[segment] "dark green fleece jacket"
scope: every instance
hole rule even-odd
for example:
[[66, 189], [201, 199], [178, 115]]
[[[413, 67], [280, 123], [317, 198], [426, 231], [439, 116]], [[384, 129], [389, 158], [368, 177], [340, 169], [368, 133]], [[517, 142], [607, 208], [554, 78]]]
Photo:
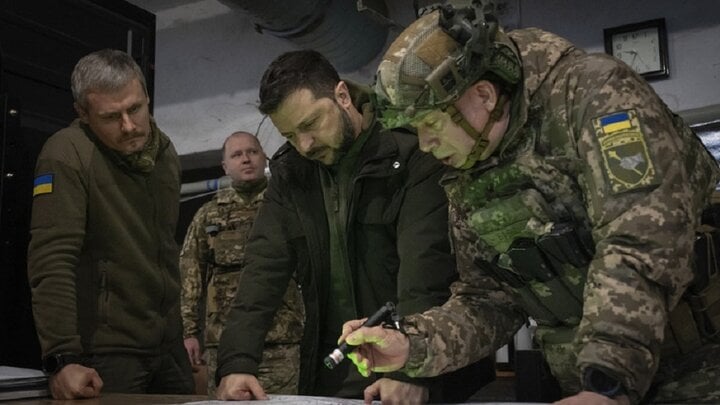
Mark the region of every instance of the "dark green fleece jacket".
[[36, 168], [36, 189], [33, 201], [30, 244], [28, 254], [28, 269], [35, 321], [44, 357], [56, 353], [111, 353], [156, 354], [164, 352], [169, 344], [183, 339], [179, 309], [179, 290], [178, 251], [174, 236], [179, 207], [179, 158], [169, 139], [152, 123], [153, 131], [161, 138], [154, 169], [147, 174], [132, 170], [119, 156], [105, 147], [90, 130], [77, 121], [50, 137], [40, 153]]

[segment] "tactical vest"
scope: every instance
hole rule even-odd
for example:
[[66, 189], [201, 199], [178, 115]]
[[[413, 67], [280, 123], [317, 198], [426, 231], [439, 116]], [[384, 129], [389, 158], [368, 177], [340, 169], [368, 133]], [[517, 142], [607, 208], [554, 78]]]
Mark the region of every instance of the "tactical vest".
[[[257, 195], [251, 203], [242, 204], [236, 201], [218, 204], [215, 212], [209, 214], [205, 227], [210, 253], [209, 261], [213, 264], [207, 273], [207, 299], [205, 344], [209, 347], [217, 346], [238, 288], [238, 281], [245, 264], [245, 249], [257, 212], [262, 201], [262, 195]], [[299, 286], [293, 277], [289, 282], [282, 302], [273, 319], [273, 323], [265, 338], [266, 347], [279, 344], [299, 344], [304, 326], [304, 306]], [[288, 348], [273, 346], [267, 356], [277, 356]]]
[[[444, 185], [451, 201], [463, 214], [467, 226], [480, 240], [482, 252], [475, 262], [511, 293], [538, 325], [534, 336], [551, 368], [563, 387], [578, 386], [576, 359], [572, 345], [583, 311], [583, 292], [588, 267], [594, 255], [594, 243], [589, 222], [580, 191], [569, 176], [548, 163], [549, 159], [531, 154], [501, 166], [494, 158], [476, 169], [462, 173]], [[696, 249], [707, 253], [702, 260], [696, 259], [696, 273], [705, 277], [699, 277], [670, 316], [663, 353], [688, 352], [700, 346], [705, 339], [718, 338], [720, 307], [720, 279], [715, 249], [720, 241], [720, 234], [714, 237], [709, 232], [699, 240]], [[697, 249], [701, 245], [708, 248]]]
[[205, 282], [207, 286], [207, 299], [206, 342], [210, 345], [215, 345], [219, 342], [220, 334], [224, 326], [226, 317], [237, 290], [237, 279], [245, 263], [244, 254], [247, 241], [258, 207], [258, 203], [252, 203], [246, 206], [235, 203], [217, 204], [217, 211], [208, 217], [209, 221], [205, 227], [210, 254], [209, 260], [212, 264], [208, 270]]

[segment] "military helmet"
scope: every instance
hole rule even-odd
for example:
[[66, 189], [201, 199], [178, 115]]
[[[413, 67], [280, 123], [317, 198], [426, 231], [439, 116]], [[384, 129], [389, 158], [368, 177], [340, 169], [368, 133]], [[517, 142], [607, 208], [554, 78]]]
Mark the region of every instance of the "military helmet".
[[428, 12], [405, 29], [391, 45], [379, 65], [375, 85], [375, 95], [381, 123], [388, 128], [406, 126], [412, 120], [433, 109], [444, 109], [458, 99], [467, 88], [491, 72], [508, 86], [520, 82], [520, 63], [507, 43], [507, 38], [498, 28], [497, 20], [487, 12], [487, 7], [481, 0], [473, 0], [470, 5], [460, 6], [447, 3], [430, 7]]

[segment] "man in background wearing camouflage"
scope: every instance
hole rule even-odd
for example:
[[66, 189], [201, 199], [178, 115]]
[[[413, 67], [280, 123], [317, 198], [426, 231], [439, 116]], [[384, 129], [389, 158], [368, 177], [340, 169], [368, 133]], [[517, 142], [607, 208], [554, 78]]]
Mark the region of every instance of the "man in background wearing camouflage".
[[508, 341], [528, 315], [537, 320], [536, 340], [561, 387], [565, 404], [601, 404], [637, 402], [717, 402], [720, 398], [718, 274], [698, 256], [693, 264], [695, 236], [702, 231], [701, 219], [720, 176], [717, 163], [688, 126], [668, 109], [646, 81], [621, 62], [606, 54], [587, 54], [559, 36], [537, 29], [519, 29], [506, 34], [498, 30], [496, 20], [479, 9], [445, 6], [425, 15], [399, 35], [380, 63], [376, 85], [383, 122], [388, 127], [411, 125], [417, 130], [421, 149], [458, 170], [442, 180], [450, 201], [451, 219], [461, 281], [453, 285], [453, 295], [445, 305], [405, 319], [405, 333], [379, 327], [358, 329], [362, 321], [346, 322], [341, 338], [354, 345], [364, 344], [350, 356], [363, 374], [400, 370], [411, 376], [435, 376], [492, 353]]
[[[222, 165], [225, 172], [232, 180], [232, 186], [219, 191], [217, 195], [198, 210], [188, 230], [180, 257], [180, 264], [183, 280], [181, 307], [185, 339], [184, 343], [192, 364], [201, 364], [201, 354], [198, 336], [202, 327], [199, 320], [200, 300], [206, 297], [204, 331], [204, 342], [208, 376], [208, 395], [215, 396], [215, 371], [217, 367], [217, 348], [230, 306], [236, 293], [238, 280], [244, 265], [244, 254], [245, 244], [267, 185], [267, 179], [264, 174], [266, 157], [256, 137], [248, 132], [235, 132], [226, 139], [222, 151]], [[295, 394], [297, 390], [299, 354], [299, 344], [303, 331], [303, 303], [296, 283], [291, 279], [282, 306], [278, 311], [271, 330], [266, 337], [266, 345], [259, 373], [263, 385], [269, 393]]]

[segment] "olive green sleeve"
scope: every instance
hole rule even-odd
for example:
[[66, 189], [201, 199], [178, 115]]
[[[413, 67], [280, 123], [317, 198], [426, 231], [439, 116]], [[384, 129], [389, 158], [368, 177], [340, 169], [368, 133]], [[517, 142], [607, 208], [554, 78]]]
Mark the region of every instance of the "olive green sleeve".
[[31, 239], [28, 251], [28, 273], [32, 296], [34, 318], [43, 354], [62, 353], [82, 353], [81, 342], [77, 327], [76, 280], [76, 269], [85, 236], [85, 228], [87, 204], [86, 182], [80, 169], [79, 159], [75, 159], [75, 150], [67, 145], [58, 145], [57, 140], [50, 137], [39, 157], [36, 168], [36, 176], [51, 175], [51, 191], [36, 194], [33, 199], [31, 226]]

